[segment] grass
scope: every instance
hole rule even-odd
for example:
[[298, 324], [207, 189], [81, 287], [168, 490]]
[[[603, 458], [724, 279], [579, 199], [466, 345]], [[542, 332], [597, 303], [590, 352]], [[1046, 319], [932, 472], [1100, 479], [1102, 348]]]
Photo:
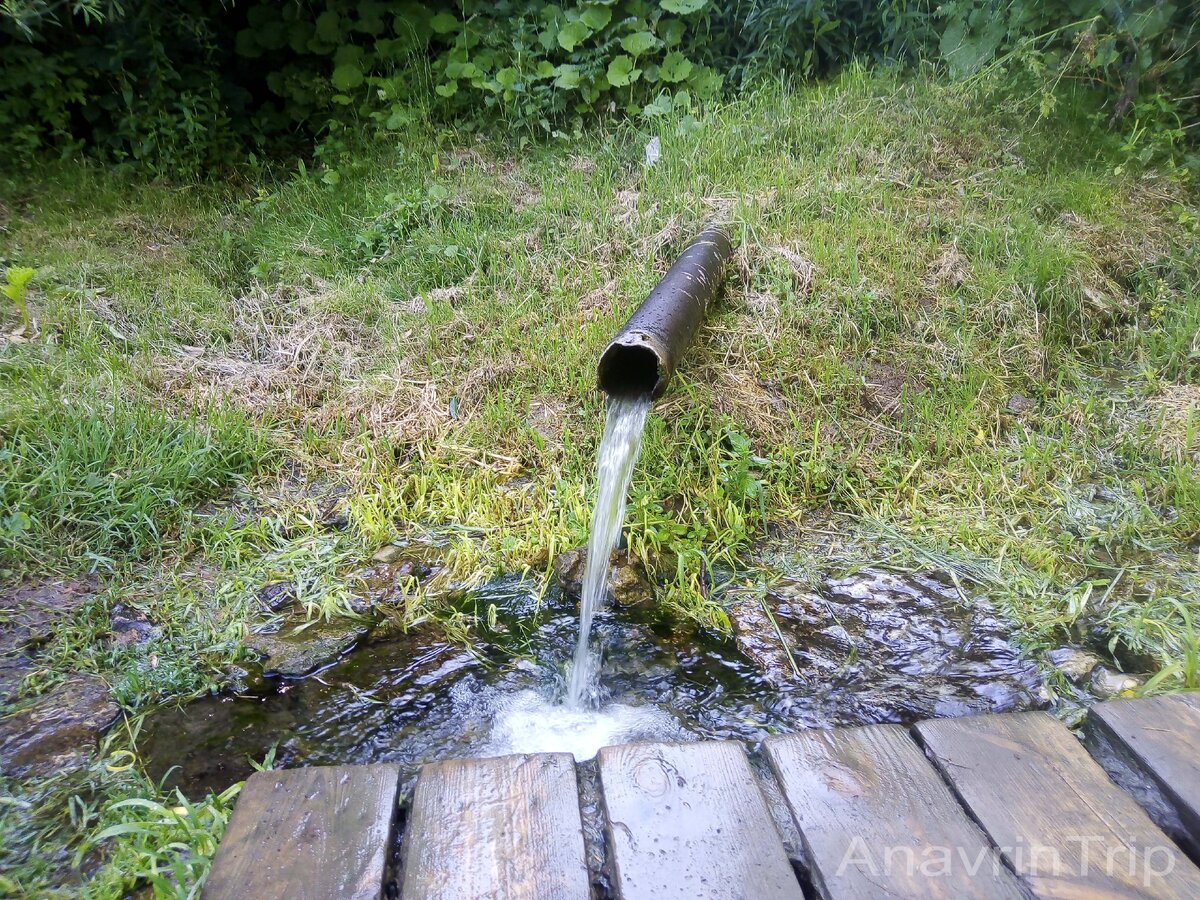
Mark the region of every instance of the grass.
[[[53, 640], [26, 689], [35, 694], [74, 668], [104, 675], [131, 715], [155, 702], [215, 689], [243, 654], [242, 633], [264, 583], [294, 580], [310, 617], [346, 615], [356, 606], [350, 573], [385, 542], [438, 533], [447, 564], [436, 580], [412, 587], [400, 614], [408, 621], [442, 617], [457, 635], [467, 625], [444, 600], [447, 588], [511, 571], [545, 572], [558, 552], [584, 543], [603, 408], [593, 377], [599, 351], [694, 231], [713, 217], [731, 221], [739, 247], [728, 289], [649, 423], [627, 513], [630, 546], [664, 581], [659, 601], [715, 629], [729, 624], [708, 572], [762, 565], [764, 537], [786, 547], [771, 569], [838, 569], [874, 560], [943, 568], [999, 604], [1032, 654], [1083, 634], [1158, 672], [1154, 690], [1197, 685], [1200, 511], [1198, 355], [1200, 232], [1197, 191], [1178, 168], [1132, 161], [1085, 96], [1064, 92], [1051, 119], [1040, 119], [984, 78], [967, 87], [852, 69], [837, 80], [792, 92], [771, 86], [689, 124], [667, 123], [657, 166], [641, 165], [648, 131], [617, 124], [569, 144], [516, 148], [427, 129], [333, 159], [341, 178], [333, 188], [316, 172], [260, 170], [229, 184], [131, 183], [89, 163], [62, 164], [4, 180], [0, 264], [38, 268], [26, 297], [35, 323], [0, 349], [0, 522], [7, 523], [0, 549], [8, 579], [93, 570], [105, 574], [102, 595]], [[38, 825], [49, 843], [74, 848], [113, 824], [132, 822], [96, 856], [102, 895], [150, 878], [146, 853], [175, 839], [204, 857], [224, 800], [193, 836], [166, 812], [182, 804], [137, 781], [144, 803], [116, 807], [134, 788], [99, 788], [101, 817], [71, 831]], [[104, 641], [104, 612], [119, 601], [145, 612], [162, 630], [151, 642], [118, 648]], [[4, 867], [33, 894], [55, 884], [62, 870], [32, 861], [27, 837], [11, 841]], [[830, 560], [809, 525], [820, 517], [858, 549]], [[348, 527], [324, 526], [325, 489], [338, 488]], [[61, 791], [32, 803], [50, 824], [63, 815]], [[190, 891], [201, 875], [185, 867], [157, 886]]]

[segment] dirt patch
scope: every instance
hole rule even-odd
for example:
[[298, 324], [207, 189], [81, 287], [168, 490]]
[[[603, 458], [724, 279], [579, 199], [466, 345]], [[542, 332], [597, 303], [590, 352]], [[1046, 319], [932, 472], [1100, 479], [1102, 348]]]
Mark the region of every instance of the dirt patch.
[[79, 765], [95, 747], [97, 738], [116, 721], [121, 709], [110, 697], [107, 685], [96, 676], [76, 674], [26, 708], [0, 721], [0, 769], [6, 775], [24, 777], [46, 774]]
[[[189, 412], [232, 400], [256, 414], [293, 425], [324, 429], [343, 421], [359, 422], [373, 434], [406, 443], [440, 437], [454, 419], [436, 384], [404, 359], [385, 371], [365, 373], [380, 349], [377, 331], [356, 320], [331, 311], [326, 286], [316, 281], [310, 289], [281, 296], [259, 291], [240, 300], [236, 305], [235, 342], [228, 348], [181, 346], [170, 356], [157, 356], [146, 381], [163, 395]], [[452, 303], [457, 287], [428, 293], [427, 297]], [[406, 311], [415, 312], [426, 303], [420, 296], [408, 302]]]
[[640, 193], [634, 190], [618, 190], [614, 198], [614, 220], [619, 227], [626, 229], [633, 229], [641, 219], [639, 208]]
[[937, 258], [929, 263], [924, 281], [925, 287], [931, 291], [946, 287], [957, 289], [971, 280], [971, 272], [968, 260], [954, 243], [942, 250]]
[[567, 405], [559, 400], [547, 397], [530, 401], [526, 422], [544, 440], [557, 442], [561, 437], [563, 428], [567, 415]]
[[747, 371], [727, 368], [716, 372], [714, 397], [717, 408], [754, 434], [778, 440], [787, 426], [787, 403]]
[[864, 382], [862, 399], [864, 407], [868, 412], [893, 418], [901, 418], [905, 397], [923, 391], [923, 386], [901, 368], [889, 362], [874, 360], [869, 362], [863, 372]]
[[793, 283], [797, 296], [805, 296], [812, 290], [816, 276], [816, 267], [799, 249], [797, 245], [793, 243], [773, 245], [768, 248], [771, 252], [785, 260], [791, 270]]
[[600, 286], [583, 295], [580, 299], [578, 305], [580, 317], [583, 323], [589, 322], [594, 318], [612, 313], [615, 307], [617, 283], [615, 279], [609, 278]]
[[25, 676], [33, 669], [38, 648], [52, 640], [58, 627], [74, 618], [84, 604], [95, 595], [99, 585], [95, 579], [29, 581], [0, 594], [0, 707], [16, 698]]

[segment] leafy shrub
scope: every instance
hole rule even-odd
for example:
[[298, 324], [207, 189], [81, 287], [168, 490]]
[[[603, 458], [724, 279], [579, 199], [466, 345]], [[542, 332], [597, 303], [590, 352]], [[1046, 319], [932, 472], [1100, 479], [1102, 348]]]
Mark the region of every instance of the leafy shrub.
[[1116, 91], [1111, 112], [1114, 121], [1127, 113], [1141, 94], [1163, 91], [1168, 102], [1183, 115], [1200, 113], [1200, 27], [1195, 3], [1145, 0], [1114, 4], [1100, 0], [1059, 0], [1014, 2], [994, 0], [952, 0], [938, 10], [945, 22], [937, 48], [954, 76], [968, 77], [1015, 48], [1034, 51], [1032, 68], [1043, 84], [1053, 84], [1065, 76], [1087, 78]]
[[566, 8], [541, 0], [518, 3], [466, 3], [459, 15], [443, 10], [430, 20], [437, 94], [449, 111], [479, 118], [494, 110], [519, 123], [540, 123], [542, 127], [607, 108], [652, 115], [690, 108], [693, 101], [717, 97], [723, 86], [722, 74], [697, 60], [707, 0], [619, 0], [613, 3], [588, 3]]
[[[1134, 107], [1142, 119], [1194, 118], [1200, 110], [1200, 41], [1192, 4], [1142, 0], [1122, 5], [1096, 0], [947, 0], [886, 0], [876, 3], [833, 0], [575, 0], [562, 6], [548, 0], [390, 2], [386, 0], [327, 0], [214, 4], [196, 0], [77, 0], [69, 5], [48, 0], [5, 0], [0, 5], [0, 121], [12, 159], [24, 159], [49, 148], [74, 153], [82, 146], [168, 174], [192, 174], [236, 162], [246, 148], [308, 153], [317, 139], [337, 148], [340, 130], [360, 132], [364, 121], [383, 131], [403, 129], [429, 116], [471, 127], [515, 126], [543, 131], [572, 130], [594, 115], [615, 112], [651, 117], [682, 111], [764, 76], [824, 74], [856, 58], [905, 63], [940, 55], [954, 76], [968, 77], [990, 63], [1020, 55], [1036, 95], [1052, 105], [1054, 87], [1064, 78], [1089, 78], [1107, 87], [1117, 118]], [[1139, 98], [1150, 91], [1158, 100], [1138, 106]]]

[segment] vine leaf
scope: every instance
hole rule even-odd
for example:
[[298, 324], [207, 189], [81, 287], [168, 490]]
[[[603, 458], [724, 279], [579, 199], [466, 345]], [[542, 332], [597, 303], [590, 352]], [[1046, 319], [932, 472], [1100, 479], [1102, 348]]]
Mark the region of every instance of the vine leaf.
[[707, 0], [661, 0], [660, 6], [666, 11], [682, 15], [691, 14], [699, 11], [707, 5]]
[[628, 53], [635, 57], [639, 56], [657, 46], [658, 40], [650, 31], [640, 31], [625, 36], [621, 41], [622, 48]]
[[564, 50], [571, 52], [590, 35], [591, 31], [583, 21], [574, 21], [565, 23], [558, 32], [557, 39], [559, 44]]
[[669, 82], [679, 82], [688, 78], [693, 68], [693, 63], [676, 50], [666, 55], [660, 67], [660, 75], [663, 80]]
[[623, 54], [615, 57], [609, 64], [606, 77], [611, 86], [618, 87], [628, 85], [637, 80], [641, 74], [641, 70], [634, 67], [634, 63], [631, 57]]
[[460, 26], [456, 16], [444, 11], [432, 17], [429, 24], [432, 30], [438, 34], [447, 34], [456, 30]]
[[357, 64], [351, 63], [346, 63], [335, 68], [332, 75], [332, 83], [338, 90], [349, 91], [360, 86], [364, 81], [364, 74]]

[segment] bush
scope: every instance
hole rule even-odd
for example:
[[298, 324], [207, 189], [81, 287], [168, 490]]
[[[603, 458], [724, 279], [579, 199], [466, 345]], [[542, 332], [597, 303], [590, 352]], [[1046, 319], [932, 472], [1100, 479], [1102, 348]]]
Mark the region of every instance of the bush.
[[[936, 55], [960, 78], [998, 60], [1021, 56], [1047, 104], [1063, 77], [1090, 79], [1107, 87], [1114, 119], [1134, 109], [1141, 118], [1193, 120], [1200, 111], [1200, 41], [1192, 4], [1142, 0], [1119, 6], [1096, 0], [953, 0], [937, 7], [932, 0], [732, 0], [589, 0], [560, 6], [547, 0], [388, 2], [384, 0], [331, 0], [216, 4], [195, 0], [75, 0], [6, 0], [0, 7], [0, 122], [12, 158], [20, 160], [51, 149], [71, 154], [81, 148], [171, 174], [189, 175], [236, 162], [247, 149], [307, 153], [330, 126], [398, 130], [425, 116], [479, 129], [502, 124], [541, 131], [575, 131], [588, 119], [611, 111], [651, 117], [680, 112], [764, 76], [825, 74], [856, 58], [905, 63]], [[1149, 92], [1156, 100], [1138, 107], [1139, 98]]]

